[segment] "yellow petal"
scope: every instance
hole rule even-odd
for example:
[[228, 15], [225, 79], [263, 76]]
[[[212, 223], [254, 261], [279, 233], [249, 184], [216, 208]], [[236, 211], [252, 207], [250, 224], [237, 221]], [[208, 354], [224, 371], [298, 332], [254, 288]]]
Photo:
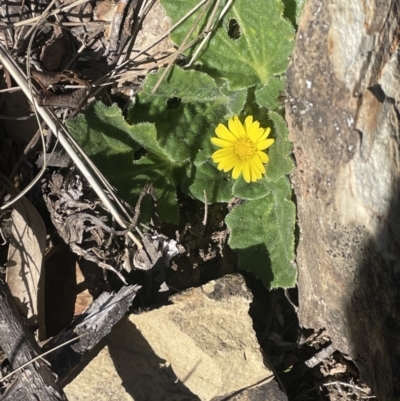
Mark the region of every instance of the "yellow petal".
[[234, 168], [238, 161], [235, 157], [231, 157], [229, 158], [225, 158], [225, 159], [221, 161], [219, 166], [226, 172], [227, 172]]
[[[251, 128], [249, 132], [248, 130], [248, 135], [251, 140], [255, 143], [257, 143], [261, 139], [263, 135], [265, 130], [263, 128], [257, 127], [253, 127], [255, 128]], [[253, 126], [255, 125], [254, 123]]]
[[268, 163], [269, 159], [268, 155], [265, 152], [259, 151], [258, 150], [257, 154], [261, 161], [261, 163]]
[[220, 149], [212, 154], [212, 160], [217, 163], [221, 162], [222, 161], [228, 157], [230, 157], [233, 155], [231, 151], [228, 149]]
[[233, 179], [237, 179], [240, 175], [243, 169], [243, 165], [244, 165], [242, 161], [239, 161], [235, 166], [232, 172], [232, 177]]
[[226, 126], [222, 124], [219, 124], [215, 129], [215, 131], [216, 135], [220, 138], [231, 142], [235, 142], [238, 138], [230, 132]]
[[251, 182], [255, 182], [261, 178], [262, 177], [259, 177], [253, 170], [251, 173]]
[[217, 165], [217, 169], [221, 171], [224, 169], [221, 167], [221, 163], [220, 163], [218, 164]]
[[274, 139], [266, 139], [262, 141], [256, 143], [257, 150], [264, 150], [270, 147], [275, 141]]
[[253, 117], [254, 116], [250, 115], [246, 117], [244, 125], [245, 125], [246, 132], [249, 133], [251, 129], [251, 127], [253, 124]]
[[270, 129], [269, 127], [265, 129], [262, 136], [259, 140], [261, 141], [266, 139], [269, 135], [271, 131], [271, 127]]
[[231, 142], [227, 140], [222, 139], [213, 137], [212, 139], [211, 137], [211, 141], [214, 145], [225, 148], [232, 147], [235, 145]]
[[249, 166], [250, 174], [250, 178], [251, 182], [257, 181], [261, 176], [261, 174], [256, 170], [252, 168], [254, 166], [250, 165]]
[[213, 157], [226, 157], [235, 154], [234, 149], [230, 148], [222, 148], [217, 150], [213, 153]]
[[215, 157], [214, 153], [211, 157], [212, 157], [212, 160], [216, 163], [221, 163], [227, 158], [225, 157]]
[[229, 129], [238, 139], [247, 137], [246, 136], [246, 133], [242, 124], [237, 116], [235, 116], [229, 120], [228, 123]]
[[254, 182], [258, 180], [262, 177], [262, 174], [257, 167], [257, 165], [253, 160], [250, 164], [251, 180], [253, 182]]
[[240, 137], [239, 133], [236, 132], [236, 130], [234, 122], [235, 117], [232, 117], [232, 118], [228, 120], [228, 126], [230, 133], [236, 137], [234, 138], [240, 139]]
[[261, 161], [258, 157], [254, 157], [251, 161], [251, 167], [253, 170], [258, 172], [260, 176], [266, 172], [265, 167]]
[[242, 170], [244, 180], [248, 183], [252, 180], [251, 179], [250, 167], [249, 163], [245, 163], [243, 167], [243, 172]]

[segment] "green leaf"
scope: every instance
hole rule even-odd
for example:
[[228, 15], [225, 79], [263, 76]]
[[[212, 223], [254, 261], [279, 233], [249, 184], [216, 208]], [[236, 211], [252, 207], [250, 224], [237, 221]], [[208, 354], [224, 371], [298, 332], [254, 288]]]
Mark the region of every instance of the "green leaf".
[[[134, 175], [131, 176], [131, 181], [129, 185], [129, 192], [136, 197], [138, 196], [146, 183], [151, 182], [155, 190], [157, 198], [159, 210], [158, 209], [160, 220], [163, 222], [177, 223], [179, 218], [179, 211], [178, 202], [176, 196], [176, 189], [177, 185], [176, 178], [178, 174], [176, 167], [152, 154], [150, 154], [134, 162]], [[120, 185], [126, 185], [128, 181], [123, 181]]]
[[258, 89], [255, 93], [256, 100], [258, 104], [262, 107], [268, 108], [269, 110], [273, 110], [277, 108], [282, 106], [282, 103], [277, 100], [285, 87], [285, 79], [281, 77], [270, 77], [265, 85]]
[[99, 169], [117, 190], [119, 195], [134, 206], [140, 193], [147, 182], [152, 182], [160, 205], [160, 217], [163, 221], [176, 222], [178, 218], [178, 208], [175, 195], [176, 187], [175, 177], [176, 167], [163, 157], [153, 154], [149, 154], [138, 161], [134, 161], [134, 152], [141, 147], [133, 138], [145, 143], [147, 137], [149, 142], [153, 144], [156, 133], [154, 125], [149, 123], [138, 124], [133, 126], [127, 123], [122, 115], [121, 110], [115, 105], [108, 107], [98, 101], [88, 112], [68, 122], [72, 134]]
[[266, 167], [267, 172], [266, 175], [269, 180], [278, 181], [283, 176], [291, 173], [294, 166], [291, 156], [292, 149], [292, 145], [289, 141], [288, 136], [288, 129], [285, 121], [277, 112], [270, 111], [268, 115], [274, 124], [273, 137], [275, 138], [275, 142], [269, 149], [269, 156], [270, 160]]
[[300, 21], [300, 19], [302, 15], [306, 2], [306, 0], [296, 0], [296, 16], [295, 14], [296, 20], [296, 24], [298, 25]]
[[226, 218], [226, 223], [231, 231], [229, 244], [238, 254], [238, 260], [239, 268], [253, 273], [261, 279], [265, 285], [271, 288], [280, 287], [293, 287], [296, 282], [296, 270], [293, 263], [294, 257], [294, 241], [295, 207], [290, 199], [291, 195], [290, 183], [286, 177], [282, 177], [277, 183], [271, 183], [273, 190], [261, 199], [247, 201], [233, 209]]
[[204, 202], [204, 191], [206, 191], [207, 201], [209, 204], [217, 202], [229, 202], [232, 198], [232, 186], [234, 185], [234, 181], [226, 174], [218, 170], [215, 163], [210, 160], [208, 160], [201, 164], [192, 164], [187, 169], [187, 177], [183, 182], [182, 189], [191, 196]]
[[[294, 28], [283, 16], [284, 7], [281, 0], [235, 0], [218, 26], [200, 55], [203, 70], [216, 78], [220, 77], [227, 80], [231, 90], [241, 89], [259, 84], [266, 84], [271, 76], [282, 74], [286, 69], [289, 57], [292, 51], [294, 39]], [[161, 0], [162, 4], [173, 21], [175, 23], [197, 4], [199, 0]], [[185, 37], [197, 18], [201, 9], [189, 18], [172, 33], [171, 38], [178, 44], [182, 43]], [[202, 34], [211, 11], [207, 11], [188, 41]], [[226, 2], [222, 1], [217, 16], [219, 14]], [[189, 56], [193, 55], [195, 49], [191, 48], [188, 52]]]
[[[175, 66], [168, 76], [159, 87], [155, 94], [150, 93], [162, 73], [150, 74], [145, 81], [143, 91], [137, 95], [137, 103], [129, 112], [130, 121], [136, 123], [146, 121], [155, 124], [157, 131], [157, 140], [158, 148], [162, 150], [171, 162], [179, 164], [195, 158], [198, 152], [203, 151], [205, 158], [210, 157], [212, 150], [210, 139], [214, 132], [214, 128], [219, 122], [224, 120], [224, 116], [229, 113], [228, 103], [231, 99], [221, 93], [214, 80], [206, 74], [192, 70], [187, 72]], [[154, 152], [154, 147], [148, 144], [142, 143], [145, 148]]]
[[284, 16], [289, 19], [292, 23], [295, 28], [298, 25], [306, 0], [283, 0], [284, 6], [285, 7]]
[[[70, 128], [72, 133], [89, 156], [98, 155], [98, 159], [106, 159], [113, 155], [120, 155], [122, 158], [126, 156], [132, 161], [133, 153], [141, 147], [131, 138], [130, 134], [131, 126], [126, 123], [118, 106], [114, 105], [110, 107], [105, 106], [102, 102], [96, 102], [94, 106], [85, 113], [72, 120], [68, 120], [67, 123]], [[153, 129], [149, 123], [140, 127], [138, 130], [148, 133]]]
[[157, 136], [152, 143], [136, 138], [146, 149], [152, 152], [163, 152], [163, 156], [172, 164], [179, 166], [186, 166], [187, 175], [180, 183], [185, 192], [200, 200], [204, 201], [204, 189], [207, 190], [208, 203], [227, 201], [232, 198], [232, 180], [227, 180], [226, 175], [218, 171], [215, 164], [210, 160], [211, 154], [216, 150], [210, 140], [215, 134], [215, 127], [221, 122], [225, 122], [227, 116], [231, 117], [236, 112], [240, 112], [245, 102], [247, 90], [232, 92], [223, 84], [220, 89], [211, 77], [206, 74], [193, 70], [187, 71], [174, 67], [169, 75], [160, 85], [155, 94], [150, 93], [162, 73], [149, 75], [145, 80], [143, 92], [138, 95], [137, 103], [134, 108], [130, 110], [130, 120], [134, 122], [147, 121], [154, 123], [157, 129]]
[[227, 106], [228, 110], [228, 114], [225, 117], [227, 120], [232, 117], [241, 113], [243, 109], [246, 102], [248, 90], [244, 89], [235, 91], [228, 90], [228, 84], [225, 82], [220, 88], [222, 94], [228, 97], [229, 101]]
[[234, 196], [244, 199], [249, 200], [254, 200], [259, 199], [266, 196], [271, 190], [271, 185], [269, 180], [265, 177], [255, 182], [247, 183], [244, 181], [243, 177], [241, 177], [235, 181], [232, 191]]

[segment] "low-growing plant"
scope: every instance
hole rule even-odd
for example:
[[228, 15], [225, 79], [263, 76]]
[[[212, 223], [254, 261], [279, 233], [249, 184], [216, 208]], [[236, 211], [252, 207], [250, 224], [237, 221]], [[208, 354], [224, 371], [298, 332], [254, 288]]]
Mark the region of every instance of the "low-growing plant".
[[[126, 120], [118, 106], [108, 107], [98, 102], [87, 112], [69, 123], [72, 132], [94, 162], [127, 201], [134, 203], [146, 182], [153, 183], [159, 202], [160, 219], [165, 222], [177, 222], [179, 212], [176, 191], [178, 186], [189, 196], [204, 201], [204, 190], [208, 203], [228, 202], [236, 197], [244, 200], [227, 215], [226, 223], [230, 230], [229, 246], [238, 253], [239, 268], [253, 272], [269, 287], [290, 287], [295, 284], [294, 247], [295, 207], [291, 199], [292, 193], [288, 175], [292, 170], [291, 148], [280, 97], [285, 85], [284, 75], [293, 46], [295, 30], [291, 22], [284, 16], [284, 4], [279, 0], [236, 0], [224, 11], [227, 2], [221, 1], [215, 15], [224, 12], [223, 17], [213, 28], [212, 35], [198, 53], [193, 45], [185, 54], [188, 60], [196, 54], [197, 60], [191, 68], [172, 67], [158, 86], [163, 70], [147, 75]], [[179, 45], [185, 40], [189, 42], [204, 31], [212, 7], [200, 19], [198, 14], [192, 15], [171, 34], [171, 39]], [[160, 0], [174, 24], [196, 5], [198, 0]], [[298, 0], [286, 9], [286, 17], [295, 21], [302, 1]], [[186, 36], [193, 25], [195, 30]]]

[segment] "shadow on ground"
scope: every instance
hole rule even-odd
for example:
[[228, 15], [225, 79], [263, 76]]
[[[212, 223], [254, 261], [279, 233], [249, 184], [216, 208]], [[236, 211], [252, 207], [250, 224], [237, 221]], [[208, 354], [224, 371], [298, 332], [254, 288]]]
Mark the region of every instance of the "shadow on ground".
[[89, 355], [88, 359], [69, 377], [67, 382], [63, 383], [66, 393], [70, 400], [78, 400], [83, 399], [105, 401], [133, 400], [138, 401], [158, 400], [169, 401], [197, 401], [201, 400], [187, 388], [182, 381], [178, 380], [173, 371], [166, 361], [158, 357], [145, 339], [132, 323], [124, 317], [114, 329], [118, 327], [119, 332], [118, 336], [111, 334], [96, 347]]

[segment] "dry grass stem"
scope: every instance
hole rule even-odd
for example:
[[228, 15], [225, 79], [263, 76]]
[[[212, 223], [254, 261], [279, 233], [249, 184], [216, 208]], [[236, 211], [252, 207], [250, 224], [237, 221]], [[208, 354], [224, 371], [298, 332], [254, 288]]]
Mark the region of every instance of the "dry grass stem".
[[[26, 76], [24, 74], [8, 53], [0, 43], [0, 60], [3, 65], [10, 73], [16, 82], [24, 92], [28, 99], [34, 106], [40, 116], [45, 122], [68, 154], [96, 193], [107, 209], [119, 225], [123, 228], [127, 228], [127, 226], [105, 192], [99, 185], [96, 179], [92, 173], [86, 166], [70, 142], [67, 138], [71, 137], [66, 127], [60, 122], [55, 114], [50, 109], [40, 106], [35, 98], [37, 94], [35, 88], [29, 88]], [[30, 184], [20, 194], [7, 204], [0, 207], [0, 211], [9, 208], [15, 202], [23, 196], [33, 187], [40, 178], [46, 167], [45, 163], [40, 172]], [[127, 234], [141, 250], [142, 246], [140, 242], [131, 232]], [[75, 147], [81, 156], [85, 155], [88, 160], [88, 156], [84, 152], [74, 140]]]
[[[184, 16], [178, 21], [169, 29], [161, 35], [154, 40], [152, 44], [141, 50], [133, 57], [119, 65], [111, 72], [103, 77], [94, 84], [97, 85], [109, 85], [113, 83], [112, 79], [117, 76], [120, 76], [136, 66], [140, 63], [134, 61], [137, 59], [137, 58], [146, 53], [155, 46], [163, 40], [175, 29], [179, 26], [203, 5], [210, 0], [202, 0], [194, 7]], [[133, 74], [133, 76], [144, 75], [150, 71], [150, 69], [141, 70], [141, 74]], [[151, 60], [155, 55], [150, 55], [148, 59]], [[139, 62], [143, 64], [143, 59]]]
[[[205, 4], [203, 9], [199, 14], [195, 22], [190, 29], [186, 35], [178, 49], [174, 54], [163, 72], [152, 90], [151, 93], [155, 93], [159, 86], [167, 75], [173, 64], [176, 60], [179, 55], [183, 52], [187, 41], [192, 34], [196, 28], [201, 19], [211, 3], [211, 0], [207, 0], [207, 3]], [[197, 40], [200, 36], [199, 35], [196, 39], [197, 42]]]
[[[36, 360], [41, 359], [45, 356], [55, 351], [60, 348], [64, 347], [64, 346], [76, 341], [77, 340], [82, 337], [88, 334], [86, 333], [82, 333], [84, 334], [79, 335], [76, 337], [67, 341], [66, 342], [55, 347], [54, 348], [39, 355], [22, 365], [17, 368], [5, 376], [1, 378], [0, 379], [0, 383], [4, 382], [6, 380], [17, 372], [21, 370], [27, 366], [35, 362]], [[48, 363], [47, 361], [44, 362]]]

